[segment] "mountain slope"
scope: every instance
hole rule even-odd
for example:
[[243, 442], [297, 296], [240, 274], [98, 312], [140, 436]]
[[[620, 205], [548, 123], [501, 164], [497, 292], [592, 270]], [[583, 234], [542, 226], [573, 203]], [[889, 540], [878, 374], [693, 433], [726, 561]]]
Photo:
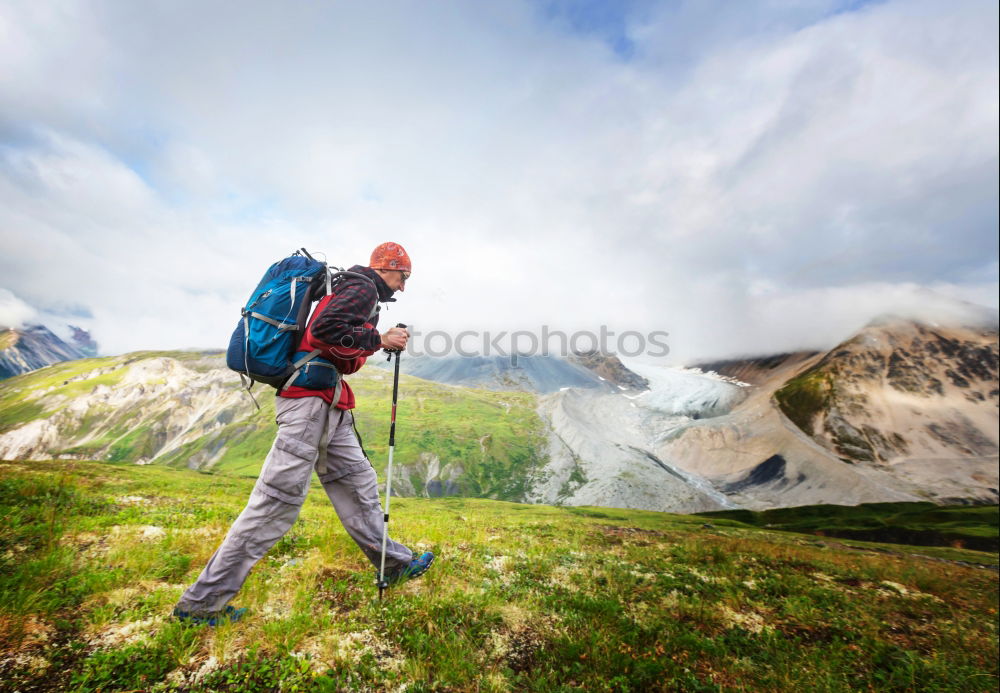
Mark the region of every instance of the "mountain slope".
[[629, 396], [577, 390], [555, 393], [542, 399], [539, 411], [549, 427], [548, 463], [536, 473], [529, 498], [538, 502], [572, 504], [595, 504], [676, 512], [690, 512], [739, 507], [764, 508], [821, 503], [851, 503], [916, 500], [914, 496], [865, 475], [829, 454], [788, 422], [770, 399], [774, 389], [803, 365], [794, 362], [776, 371], [776, 384], [751, 386], [695, 370], [631, 364], [650, 384], [649, 392]]
[[[758, 509], [804, 505], [918, 501], [994, 503], [998, 501], [996, 332], [925, 326], [904, 321], [872, 326], [828, 353], [802, 352], [705, 364], [693, 369], [676, 369], [629, 362], [628, 367], [645, 379], [649, 390], [637, 396], [578, 390], [550, 394], [541, 400], [540, 413], [549, 426], [549, 461], [535, 476], [529, 498], [546, 503], [589, 504], [689, 512], [729, 507]], [[832, 421], [840, 432], [850, 423], [874, 441], [908, 441], [910, 456], [871, 463], [871, 452], [849, 453], [824, 436]], [[903, 424], [919, 421], [921, 438]], [[900, 401], [908, 407], [905, 417], [898, 409]], [[714, 368], [724, 375], [702, 372]]]
[[772, 379], [777, 369], [787, 370], [789, 366], [802, 363], [819, 355], [817, 351], [800, 351], [759, 357], [753, 357], [742, 359], [730, 359], [696, 364], [697, 368], [702, 371], [711, 372], [752, 384], [762, 384]]
[[758, 509], [775, 507], [826, 503], [850, 505], [869, 502], [921, 500], [913, 495], [841, 461], [802, 432], [783, 415], [773, 401], [773, 392], [803, 368], [815, 362], [815, 358], [803, 361], [794, 360], [774, 369], [769, 379], [745, 390], [745, 398], [730, 409], [715, 416], [690, 420], [664, 432], [655, 450], [659, 456], [692, 473], [698, 474], [709, 480], [737, 506]]
[[1000, 546], [998, 539], [998, 517], [997, 506], [976, 506], [944, 507], [927, 502], [919, 503], [900, 503], [866, 504], [855, 506], [803, 506], [762, 511], [730, 510], [702, 514], [709, 519], [725, 518], [760, 527], [813, 534], [879, 542], [900, 543], [921, 546], [958, 546], [996, 554]]
[[687, 426], [692, 420], [726, 411], [744, 397], [742, 387], [735, 383], [694, 372], [632, 364], [632, 368], [648, 390], [629, 394], [576, 389], [550, 394], [540, 400], [539, 413], [548, 425], [548, 462], [533, 475], [529, 498], [535, 502], [574, 505], [596, 505], [676, 512], [691, 512], [734, 507], [727, 498], [698, 472], [682, 467], [657, 452], [658, 443], [666, 433]]
[[926, 326], [918, 323], [891, 322], [871, 325], [827, 354], [818, 363], [790, 381], [774, 394], [783, 412], [814, 439], [846, 460], [886, 463], [908, 456], [941, 457], [997, 455], [996, 411], [1000, 398], [998, 387], [998, 348], [996, 332]]
[[[220, 352], [143, 352], [117, 357], [62, 363], [0, 383], [0, 459], [72, 459], [161, 464], [256, 475], [274, 439], [274, 390], [255, 388], [262, 409], [258, 413], [233, 372], [226, 369]], [[447, 493], [520, 499], [526, 470], [538, 464], [541, 423], [534, 412], [535, 396], [517, 392], [496, 393], [451, 387], [403, 376], [400, 383], [395, 474], [399, 493], [438, 495]], [[359, 399], [357, 425], [373, 464], [380, 469], [386, 459], [391, 387], [391, 376], [376, 368], [366, 368], [348, 378]]]
[[602, 380], [607, 382], [621, 390], [644, 391], [649, 389], [649, 383], [647, 379], [628, 369], [616, 355], [593, 351], [576, 352], [567, 358], [569, 362], [583, 367], [595, 374]]
[[997, 348], [995, 331], [936, 327], [905, 321], [891, 321], [873, 325], [826, 354], [795, 354], [719, 364], [722, 370], [754, 381], [746, 399], [721, 416], [693, 422], [668, 434], [656, 454], [708, 479], [736, 504], [756, 508], [818, 503], [853, 504], [868, 502], [915, 500], [997, 502]]
[[74, 339], [72, 344], [65, 342], [43, 325], [29, 325], [22, 328], [0, 328], [0, 379], [7, 378], [34, 370], [54, 363], [88, 357], [96, 354], [96, 345], [85, 331], [74, 327]]
[[401, 371], [423, 379], [447, 384], [501, 391], [521, 391], [541, 393], [550, 393], [567, 387], [613, 389], [612, 385], [603, 377], [588, 367], [592, 362], [576, 362], [549, 355], [527, 356], [457, 356], [436, 358], [427, 356], [407, 357], [401, 360]]
[[637, 408], [620, 395], [600, 394], [587, 391], [569, 390], [542, 398], [539, 411], [548, 424], [548, 462], [533, 474], [527, 498], [533, 502], [569, 505], [594, 505], [676, 512], [693, 512], [731, 507], [725, 497], [696, 475], [688, 473], [652, 453], [648, 432], [667, 420], [668, 416]]
[[998, 347], [996, 330], [936, 326], [897, 320], [886, 320], [870, 325], [777, 390], [774, 398], [785, 415], [820, 445], [844, 461], [884, 470], [918, 486], [933, 485], [942, 493], [962, 497], [966, 489], [989, 481], [997, 464], [1000, 391], [998, 387]]

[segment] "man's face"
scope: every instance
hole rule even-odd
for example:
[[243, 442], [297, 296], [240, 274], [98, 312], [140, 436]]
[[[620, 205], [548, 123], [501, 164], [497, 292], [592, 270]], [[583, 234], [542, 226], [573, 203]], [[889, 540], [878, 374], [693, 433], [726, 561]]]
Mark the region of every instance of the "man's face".
[[391, 290], [396, 291], [405, 291], [405, 285], [406, 281], [409, 277], [409, 272], [405, 272], [401, 270], [378, 270], [379, 274], [383, 279]]

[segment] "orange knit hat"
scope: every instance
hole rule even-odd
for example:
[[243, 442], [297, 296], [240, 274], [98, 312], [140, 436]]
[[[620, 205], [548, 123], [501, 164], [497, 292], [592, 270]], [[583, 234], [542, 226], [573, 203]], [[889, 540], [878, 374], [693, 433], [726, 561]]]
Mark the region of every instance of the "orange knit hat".
[[408, 273], [412, 271], [410, 258], [404, 248], [399, 244], [392, 242], [387, 242], [381, 244], [375, 248], [371, 255], [369, 266], [373, 269], [396, 270], [400, 270]]

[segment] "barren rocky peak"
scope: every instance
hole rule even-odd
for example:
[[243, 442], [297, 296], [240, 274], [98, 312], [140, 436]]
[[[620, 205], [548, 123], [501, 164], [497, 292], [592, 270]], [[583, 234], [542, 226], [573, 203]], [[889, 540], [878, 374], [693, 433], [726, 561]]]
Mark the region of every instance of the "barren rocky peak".
[[10, 328], [0, 327], [0, 379], [22, 374], [58, 362], [82, 358], [91, 354], [80, 349], [78, 345], [65, 342], [43, 325], [28, 325], [21, 328]]
[[841, 384], [859, 385], [865, 383], [885, 385], [897, 391], [926, 397], [943, 396], [949, 384], [955, 388], [969, 401], [997, 401], [998, 355], [997, 331], [987, 328], [947, 327], [910, 321], [883, 319], [869, 325], [853, 337], [829, 352], [816, 367], [816, 371], [824, 371], [835, 375]]
[[616, 355], [603, 353], [596, 350], [573, 353], [567, 360], [585, 368], [607, 381], [626, 390], [643, 391], [650, 389], [648, 380], [625, 367]]
[[793, 378], [775, 394], [782, 411], [807, 434], [845, 461], [889, 465], [917, 459], [930, 460], [994, 457], [998, 451], [997, 415], [1000, 392], [998, 385], [998, 363], [1000, 359], [996, 330], [988, 327], [938, 325], [885, 317], [865, 327], [858, 334], [833, 349], [815, 365]]

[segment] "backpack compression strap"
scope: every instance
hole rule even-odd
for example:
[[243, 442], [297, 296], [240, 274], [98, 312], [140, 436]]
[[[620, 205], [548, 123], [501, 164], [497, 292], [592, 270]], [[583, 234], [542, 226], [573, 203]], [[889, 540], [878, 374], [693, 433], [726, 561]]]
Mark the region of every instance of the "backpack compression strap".
[[247, 393], [250, 397], [257, 410], [260, 411], [260, 406], [256, 399], [251, 392], [254, 381], [249, 375], [249, 365], [248, 361], [249, 355], [249, 318], [245, 310], [243, 312], [244, 334], [244, 362], [245, 372], [240, 373], [241, 382], [244, 386]]

